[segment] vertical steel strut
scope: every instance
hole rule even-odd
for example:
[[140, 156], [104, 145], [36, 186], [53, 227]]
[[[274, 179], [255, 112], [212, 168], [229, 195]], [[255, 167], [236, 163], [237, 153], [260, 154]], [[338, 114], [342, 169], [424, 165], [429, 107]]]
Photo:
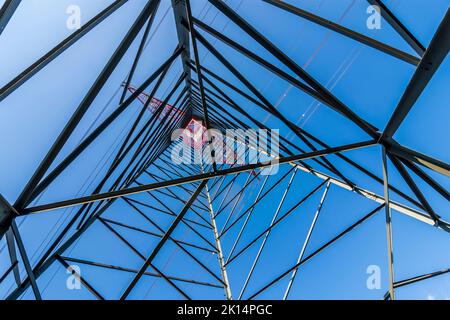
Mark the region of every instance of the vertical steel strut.
[[[224, 284], [224, 288], [227, 300], [232, 300], [232, 295], [231, 288], [229, 282], [224, 259], [221, 243], [215, 217], [214, 210], [212, 204], [212, 200], [210, 196], [209, 187], [206, 182], [205, 190], [208, 202], [209, 208], [210, 217], [213, 228], [214, 235], [217, 251], [219, 264], [220, 264], [221, 273]], [[203, 167], [202, 170], [203, 173]]]
[[394, 270], [393, 266], [394, 262], [393, 252], [392, 235], [392, 217], [391, 210], [389, 204], [388, 174], [387, 161], [386, 151], [384, 147], [382, 149], [382, 162], [384, 182], [384, 189], [385, 203], [386, 231], [387, 241], [388, 259], [389, 281], [389, 293], [391, 300], [395, 300], [394, 283]]
[[[319, 215], [323, 206], [323, 204], [328, 193], [328, 191], [330, 187], [331, 182], [329, 181], [328, 181], [317, 209], [313, 219], [311, 223], [310, 228], [306, 237], [303, 244], [301, 251], [297, 260], [297, 264], [301, 262], [302, 260], [311, 236], [316, 224]], [[287, 287], [283, 300], [286, 300], [288, 297], [294, 281], [298, 272], [298, 268], [292, 271], [292, 274]]]

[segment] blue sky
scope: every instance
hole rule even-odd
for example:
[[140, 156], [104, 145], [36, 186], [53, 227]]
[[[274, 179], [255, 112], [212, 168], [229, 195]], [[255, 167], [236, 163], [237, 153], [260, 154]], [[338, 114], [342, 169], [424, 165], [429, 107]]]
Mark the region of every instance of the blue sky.
[[[120, 9], [0, 103], [2, 124], [0, 168], [0, 193], [11, 202], [15, 200], [144, 5], [144, 0], [130, 0]], [[227, 3], [296, 62], [328, 88], [360, 116], [382, 130], [396, 106], [414, 71], [413, 66], [256, 0], [228, 0]], [[356, 230], [301, 267], [291, 294], [294, 299], [321, 299], [334, 298], [357, 299], [381, 299], [387, 289], [388, 279], [384, 211], [380, 212]], [[83, 24], [113, 1], [104, 0], [24, 0], [0, 38], [0, 86], [4, 86], [22, 70], [74, 31], [66, 27], [67, 7], [74, 4], [80, 6]], [[203, 35], [245, 75], [264, 96], [291, 120], [329, 144], [335, 146], [367, 140], [368, 136], [353, 124], [269, 72], [209, 35]], [[450, 93], [448, 89], [450, 64], [448, 56], [394, 137], [400, 144], [450, 163], [448, 124]], [[34, 202], [41, 204], [87, 194], [93, 190], [139, 109], [139, 102], [135, 102]], [[450, 243], [449, 234], [393, 211], [393, 228], [396, 281], [449, 267], [450, 258], [443, 253]], [[274, 230], [246, 293], [250, 295], [295, 263], [321, 194], [320, 190]], [[363, 0], [294, 0], [290, 3], [414, 55], [407, 43], [382, 19], [380, 30], [369, 30], [366, 26], [368, 3]], [[309, 254], [378, 205], [374, 202], [332, 185], [305, 254]], [[143, 262], [126, 248], [99, 223], [95, 223], [64, 255], [137, 269]], [[53, 166], [72, 150], [92, 127], [99, 124], [117, 105], [119, 88], [131, 65], [140, 40], [139, 35], [57, 158]], [[169, 0], [162, 0], [151, 35], [132, 83], [137, 86], [167, 59], [178, 43]], [[448, 0], [385, 0], [386, 4], [426, 47], [450, 4]], [[18, 221], [32, 263], [36, 262], [48, 242], [76, 210], [72, 208], [34, 215]], [[204, 0], [191, 0], [194, 15], [290, 74], [295, 75]], [[118, 298], [131, 279], [131, 274], [82, 265], [82, 274], [109, 299]], [[66, 290], [67, 273], [56, 263], [38, 281], [44, 298], [89, 299], [93, 296], [86, 290]], [[171, 244], [154, 261], [169, 274], [194, 278], [204, 281], [214, 281]], [[397, 298], [405, 299], [450, 298], [450, 276], [443, 275], [397, 290]], [[269, 225], [289, 178], [286, 178], [274, 192], [258, 205], [240, 247], [244, 245]], [[144, 277], [129, 297], [134, 299], [182, 298], [161, 279]], [[304, 146], [282, 123], [228, 89], [223, 89], [244, 109], [300, 146]], [[259, 246], [259, 242], [231, 265], [228, 270], [234, 296], [238, 295]], [[283, 207], [282, 214], [322, 181], [317, 177], [299, 172]], [[151, 231], [147, 222], [135, 214], [125, 202], [118, 199], [105, 215], [109, 218]], [[380, 148], [376, 146], [347, 153], [349, 157], [381, 176]], [[245, 91], [243, 85], [200, 45], [202, 64]], [[332, 156], [335, 165], [362, 187], [382, 195], [382, 188]], [[415, 180], [443, 219], [450, 220], [449, 203], [418, 179]], [[154, 238], [131, 231], [119, 229], [147, 256], [156, 243]], [[223, 299], [223, 290], [179, 284], [198, 298]], [[381, 268], [381, 290], [368, 290], [366, 268], [374, 264]], [[183, 68], [178, 60], [171, 68], [156, 96], [163, 97]], [[282, 298], [288, 277], [258, 297], [269, 299]], [[243, 212], [253, 201], [263, 179], [254, 183], [237, 208]], [[201, 245], [201, 240], [183, 226], [176, 230], [175, 236]], [[389, 169], [391, 182], [407, 194], [412, 194], [391, 165]], [[217, 258], [210, 253], [196, 252], [200, 259], [218, 273]], [[10, 266], [3, 239], [0, 243], [0, 274]], [[240, 227], [223, 237], [224, 252], [229, 252]], [[176, 213], [183, 205], [160, 194], [156, 195]], [[0, 287], [0, 296], [5, 296], [11, 288], [14, 279], [10, 276]], [[149, 211], [163, 228], [169, 227], [170, 219]], [[139, 194], [131, 198], [160, 206], [148, 194]], [[239, 191], [248, 176], [241, 174], [230, 193]], [[450, 182], [443, 176], [426, 171], [449, 190]], [[268, 180], [270, 186], [291, 167], [283, 166], [277, 176]], [[230, 205], [218, 219], [219, 226], [224, 225]], [[199, 229], [208, 240], [214, 241], [208, 230]], [[138, 182], [150, 183], [151, 179], [143, 175]], [[27, 292], [22, 298], [32, 298], [32, 292]], [[214, 203], [217, 207], [222, 200], [219, 196]], [[329, 173], [325, 168], [317, 166], [317, 170]], [[195, 213], [189, 212], [188, 217], [195, 219]]]

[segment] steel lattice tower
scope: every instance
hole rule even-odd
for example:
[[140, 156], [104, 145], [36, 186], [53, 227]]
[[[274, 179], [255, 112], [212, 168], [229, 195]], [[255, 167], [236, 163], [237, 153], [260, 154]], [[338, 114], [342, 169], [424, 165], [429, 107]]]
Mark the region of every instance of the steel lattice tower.
[[[436, 174], [446, 179], [450, 176], [450, 166], [444, 162], [411, 149], [395, 140], [394, 136], [446, 57], [450, 47], [450, 11], [446, 12], [429, 46], [425, 47], [381, 0], [368, 0], [368, 5], [377, 5], [391, 27], [416, 53], [411, 54], [285, 2], [274, 0], [262, 0], [270, 9], [308, 22], [393, 59], [398, 63], [412, 65], [415, 70], [385, 128], [381, 130], [362, 117], [278, 46], [277, 40], [266, 36], [222, 0], [205, 0], [237, 30], [269, 53], [278, 63], [273, 63], [194, 15], [191, 9], [191, 0], [172, 0], [171, 7], [175, 23], [178, 44], [159, 67], [147, 72], [143, 82], [135, 79], [136, 72], [145, 69], [140, 63], [149, 37], [155, 28], [155, 17], [160, 9], [161, 0], [147, 0], [143, 8], [84, 96], [17, 198], [12, 203], [0, 195], [0, 234], [8, 254], [8, 266], [0, 277], [0, 283], [13, 282], [6, 299], [18, 299], [31, 292], [37, 300], [43, 298], [42, 291], [56, 268], [69, 268], [95, 299], [140, 299], [149, 294], [151, 278], [181, 299], [205, 298], [256, 299], [272, 288], [282, 284], [280, 299], [289, 299], [303, 266], [378, 215], [384, 215], [389, 288], [379, 298], [395, 299], [396, 289], [447, 273], [449, 268], [405, 279], [395, 278], [392, 211], [420, 221], [439, 232], [448, 232], [450, 225], [429, 201], [421, 186], [425, 184], [437, 196], [449, 200], [448, 190], [434, 178]], [[275, 119], [295, 141], [282, 132], [280, 137], [279, 173], [271, 175], [261, 175], [262, 169], [272, 167], [270, 160], [247, 164], [176, 164], [170, 159], [175, 143], [171, 138], [174, 129], [194, 127], [193, 121], [204, 128], [224, 132], [228, 129], [271, 129], [250, 111], [249, 106]], [[211, 37], [227, 46], [240, 57], [246, 57], [285, 83], [309, 96], [336, 115], [352, 123], [368, 138], [343, 145], [334, 146], [298, 125], [245, 75], [216, 45], [210, 42]], [[93, 145], [132, 107], [138, 110], [91, 190], [59, 201], [45, 201], [40, 198], [63, 175], [78, 170], [73, 165]], [[344, 192], [373, 203], [372, 208], [312, 251], [308, 246], [318, 228], [322, 210], [332, 192]], [[0, 102], [20, 91], [21, 87], [125, 5], [129, 0], [116, 0], [27, 68], [0, 89]], [[134, 55], [125, 81], [113, 84], [120, 87], [120, 96], [112, 111], [68, 151], [62, 151], [103, 89], [112, 85], [109, 79], [126, 54]], [[45, 241], [42, 253], [31, 259], [19, 222], [22, 218], [71, 209], [70, 213], [53, 236]], [[304, 232], [292, 243], [273, 242], [273, 232], [311, 200], [312, 215], [303, 225]], [[346, 154], [352, 151], [376, 147], [382, 175], [373, 172]], [[0, 12], [0, 34], [13, 20], [22, 0], [6, 0]], [[76, 244], [88, 240], [90, 256], [108, 251], [115, 256], [117, 264], [105, 263], [98, 259], [81, 258]], [[258, 267], [264, 258], [280, 266], [269, 281], [260, 281]], [[98, 289], [96, 270], [116, 272], [122, 276], [110, 277], [109, 292]], [[383, 194], [357, 184], [348, 173], [349, 168], [383, 189]], [[214, 57], [220, 70], [226, 70], [234, 80], [225, 79], [218, 70], [202, 64], [201, 49]], [[290, 264], [267, 256], [268, 249], [291, 255]], [[166, 77], [175, 63], [181, 63], [182, 71], [171, 84]], [[394, 186], [389, 180], [391, 173], [400, 176], [407, 189]], [[70, 268], [73, 264], [82, 267], [82, 274]], [[162, 97], [159, 89], [163, 84], [168, 88]], [[200, 149], [208, 144], [209, 140], [200, 142]], [[241, 271], [229, 272], [237, 264]], [[136, 41], [138, 50], [130, 49]], [[299, 184], [305, 191], [297, 191]]]

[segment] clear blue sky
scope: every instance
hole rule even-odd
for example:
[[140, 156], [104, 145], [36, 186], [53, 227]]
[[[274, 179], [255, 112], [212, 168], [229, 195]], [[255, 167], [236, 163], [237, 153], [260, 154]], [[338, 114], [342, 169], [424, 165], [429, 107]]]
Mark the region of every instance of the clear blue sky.
[[[10, 201], [14, 201], [143, 7], [145, 0], [131, 0], [31, 79], [18, 90], [0, 103], [0, 118], [2, 122], [0, 169], [0, 193]], [[382, 130], [386, 125], [414, 71], [413, 66], [256, 0], [228, 0], [226, 2], [287, 54], [363, 118]], [[381, 299], [387, 290], [388, 278], [384, 216], [383, 211], [300, 268], [291, 295], [293, 299], [330, 298], [361, 299]], [[24, 0], [0, 38], [0, 87], [74, 31], [66, 28], [67, 6], [76, 4], [81, 8], [83, 24], [113, 1], [104, 0]], [[258, 90], [288, 118], [333, 147], [369, 139], [359, 128], [253, 62], [217, 40], [215, 47], [242, 71]], [[450, 162], [449, 134], [450, 100], [449, 81], [450, 63], [448, 56], [394, 137], [400, 143], [446, 162]], [[396, 281], [450, 267], [450, 257], [446, 254], [450, 241], [450, 235], [393, 211], [393, 226]], [[49, 187], [36, 203], [47, 203], [90, 193], [124, 134], [140, 105], [137, 101]], [[274, 230], [246, 294], [252, 294], [295, 262], [321, 195], [320, 191]], [[368, 3], [364, 0], [291, 0], [290, 3], [414, 55], [414, 52], [383, 19], [380, 30], [369, 30], [366, 25]], [[376, 203], [332, 185], [306, 252], [310, 253], [375, 207]], [[64, 255], [137, 269], [143, 262], [97, 223]], [[139, 43], [139, 35], [57, 158], [56, 164], [75, 147], [93, 125], [98, 124], [116, 107], [118, 90], [130, 67]], [[450, 2], [446, 0], [385, 0], [386, 4], [424, 45], [428, 45]], [[156, 17], [151, 39], [145, 50], [133, 83], [136, 87], [169, 56], [178, 43], [169, 0], [162, 0]], [[18, 221], [31, 261], [35, 264], [48, 242], [75, 211], [77, 208], [39, 214]], [[193, 14], [292, 75], [289, 70], [204, 0], [192, 0]], [[84, 276], [109, 299], [118, 298], [131, 278], [131, 274], [80, 265]], [[91, 299], [91, 294], [86, 290], [66, 290], [66, 271], [56, 263], [38, 281], [44, 298]], [[155, 260], [155, 264], [170, 274], [214, 282], [211, 276], [205, 274], [170, 244]], [[450, 298], [450, 275], [445, 275], [397, 290], [397, 298], [405, 299]], [[257, 206], [241, 247], [269, 225], [288, 178], [273, 193]], [[169, 298], [180, 299], [180, 295], [162, 280], [144, 277], [129, 298]], [[229, 266], [229, 274], [233, 295], [237, 297], [259, 246], [259, 242]], [[322, 181], [305, 173], [298, 173], [283, 208], [283, 213]], [[224, 90], [256, 118], [302, 146], [280, 122], [225, 88]], [[105, 216], [138, 227], [154, 231], [122, 201], [118, 199]], [[381, 176], [381, 156], [379, 146], [347, 153], [349, 157]], [[330, 157], [340, 169], [359, 185], [382, 195], [382, 187], [346, 166], [334, 157]], [[449, 203], [417, 180], [436, 212], [450, 221]], [[243, 86], [199, 45], [202, 63], [245, 91]], [[146, 254], [151, 252], [156, 239], [132, 231], [118, 229]], [[223, 290], [180, 284], [196, 298], [223, 299]], [[381, 290], [367, 290], [367, 269], [371, 264], [381, 267]], [[163, 98], [172, 82], [181, 73], [181, 63], [177, 60], [156, 96]], [[281, 298], [287, 283], [287, 277], [258, 298]], [[247, 196], [237, 205], [239, 213], [251, 204], [263, 180], [251, 187]], [[219, 274], [216, 256], [199, 251], [195, 254]], [[177, 237], [202, 245], [202, 240], [181, 227], [174, 233]], [[410, 190], [400, 179], [394, 168], [390, 166], [391, 182], [411, 196]], [[224, 252], [229, 252], [239, 227], [223, 238]], [[0, 252], [0, 274], [10, 266], [7, 249]], [[0, 298], [8, 293], [13, 283], [10, 276], [0, 287]], [[176, 212], [183, 206], [164, 196], [157, 196]], [[429, 173], [449, 190], [450, 182], [441, 175]], [[284, 165], [277, 176], [269, 179], [269, 186], [291, 168]], [[234, 193], [246, 182], [244, 173], [235, 181]], [[171, 220], [155, 214], [156, 221], [166, 228]], [[135, 200], [155, 202], [147, 194], [132, 196]], [[231, 207], [218, 218], [219, 227], [223, 225]], [[202, 229], [202, 234], [213, 242], [212, 235]], [[151, 182], [147, 177], [141, 177], [140, 182]], [[32, 292], [27, 292], [23, 298], [32, 298]], [[187, 217], [196, 218], [191, 211]]]

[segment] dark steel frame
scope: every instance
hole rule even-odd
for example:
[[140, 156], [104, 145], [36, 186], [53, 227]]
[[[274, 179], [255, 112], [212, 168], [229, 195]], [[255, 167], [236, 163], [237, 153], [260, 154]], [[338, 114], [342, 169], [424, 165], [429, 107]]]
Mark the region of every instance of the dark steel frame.
[[[135, 274], [133, 279], [122, 294], [120, 299], [127, 299], [143, 275], [162, 278], [185, 299], [191, 299], [190, 294], [179, 286], [179, 282], [224, 289], [226, 299], [232, 299], [232, 283], [228, 280], [226, 268], [264, 236], [261, 246], [238, 297], [242, 299], [255, 267], [271, 231], [310, 197], [325, 186], [324, 192], [296, 263], [246, 299], [253, 299], [285, 277], [291, 276], [284, 298], [288, 298], [293, 282], [301, 266], [385, 208], [389, 275], [389, 291], [383, 298], [395, 299], [396, 288], [447, 273], [447, 269], [396, 282], [394, 275], [391, 209], [446, 231], [450, 231], [450, 226], [432, 207], [407, 169], [412, 172], [445, 199], [450, 200], [448, 191], [426, 172], [430, 170], [450, 178], [450, 165], [410, 149], [395, 142], [394, 135], [444, 60], [450, 48], [450, 10], [446, 14], [427, 49], [380, 0], [367, 0], [371, 4], [380, 6], [383, 16], [416, 52], [414, 56], [306, 11], [278, 0], [263, 0], [274, 10], [282, 10], [328, 29], [415, 66], [416, 70], [399, 103], [382, 132], [354, 112], [266, 37], [224, 2], [219, 0], [207, 1], [299, 78], [294, 77], [192, 15], [189, 0], [172, 0], [179, 45], [168, 59], [127, 98], [127, 87], [132, 82], [160, 4], [160, 0], [149, 0], [44, 158], [14, 204], [10, 204], [0, 195], [0, 238], [5, 236], [12, 264], [0, 278], [0, 284], [13, 273], [17, 287], [9, 294], [8, 299], [18, 299], [30, 286], [36, 299], [42, 298], [37, 279], [57, 261], [66, 269], [73, 262]], [[264, 180], [252, 205], [232, 220], [238, 202], [260, 178], [255, 170], [273, 166], [270, 161], [232, 167], [204, 166], [176, 166], [170, 163], [171, 133], [175, 128], [183, 128], [192, 116], [200, 118], [206, 128], [236, 128], [249, 129], [248, 122], [259, 128], [266, 128], [227, 94], [228, 89], [280, 120], [308, 149], [280, 137], [281, 155], [277, 162], [293, 167], [265, 191], [268, 175]], [[357, 126], [368, 136], [368, 140], [342, 146], [332, 147], [290, 121], [229, 61], [203, 36], [200, 30], [219, 40], [312, 97]], [[145, 112], [151, 100], [142, 107], [103, 178], [91, 194], [54, 203], [31, 205], [76, 158], [88, 147], [157, 79], [150, 96], [154, 97], [174, 61], [180, 57], [184, 70], [157, 111], [145, 122]], [[330, 186], [342, 188], [377, 202], [378, 206], [305, 258], [305, 251]], [[107, 81], [143, 29], [143, 34], [117, 108], [73, 150], [49, 172], [50, 167]], [[65, 253], [93, 223], [101, 224], [144, 262], [139, 270], [68, 257]], [[77, 211], [33, 267], [30, 263], [16, 220], [22, 216], [80, 205]], [[128, 0], [117, 0], [56, 46], [0, 89], [0, 101], [5, 99], [66, 50], [125, 4]], [[290, 178], [270, 226], [236, 253], [237, 245], [257, 204], [288, 176]], [[165, 248], [167, 242], [174, 244], [218, 282], [212, 283], [165, 274], [153, 262], [156, 255]], [[319, 177], [323, 181], [285, 212], [279, 215], [293, 180], [299, 170]], [[117, 199], [124, 201], [134, 213], [141, 216], [160, 232], [156, 233], [106, 218], [102, 216]], [[347, 151], [376, 146], [381, 146], [383, 177], [379, 177], [343, 154]], [[335, 156], [384, 187], [383, 196], [357, 186], [333, 165], [330, 155]], [[222, 64], [252, 95], [246, 93], [202, 65], [199, 55], [200, 44]], [[150, 235], [157, 239], [157, 245], [147, 257], [118, 231], [118, 226]], [[388, 182], [388, 163], [389, 159], [416, 197], [411, 198]], [[0, 10], [0, 34], [5, 29], [21, 1], [7, 0]], [[194, 249], [217, 254], [221, 275], [217, 274], [192, 253]], [[172, 234], [181, 223], [201, 239], [203, 246], [173, 238]], [[224, 253], [221, 246], [221, 238], [245, 218], [230, 253]], [[174, 218], [166, 230], [144, 212], [141, 206]], [[186, 204], [177, 214], [155, 196], [155, 192]], [[85, 277], [75, 274], [96, 299], [105, 299], [106, 295], [99, 292]], [[248, 174], [245, 185], [225, 203], [238, 176]], [[136, 193], [147, 194], [163, 208], [129, 198]], [[231, 210], [220, 232], [215, 219], [233, 203]], [[172, 99], [181, 113], [162, 113]], [[198, 228], [214, 233], [214, 244], [204, 237]], [[136, 180], [144, 174], [155, 182], [143, 184]], [[306, 160], [328, 170], [331, 174], [314, 169]], [[20, 265], [25, 267], [27, 277], [22, 281], [19, 274]], [[189, 211], [194, 212], [201, 222], [186, 218]], [[390, 201], [390, 193], [398, 195], [403, 202]], [[168, 179], [149, 172], [148, 168], [155, 168]], [[17, 259], [16, 246], [22, 262]], [[234, 177], [226, 183], [227, 177]]]

